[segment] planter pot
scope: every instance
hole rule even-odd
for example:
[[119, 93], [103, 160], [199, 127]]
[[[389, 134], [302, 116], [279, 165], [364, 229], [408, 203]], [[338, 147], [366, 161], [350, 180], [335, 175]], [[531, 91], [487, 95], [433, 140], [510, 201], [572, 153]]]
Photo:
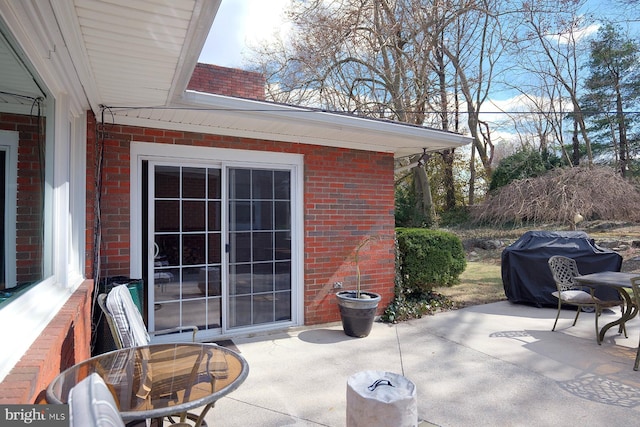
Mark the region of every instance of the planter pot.
[[336, 294], [340, 311], [343, 328], [346, 335], [354, 337], [366, 337], [370, 333], [375, 316], [378, 304], [381, 298], [378, 294], [371, 292], [360, 292], [371, 298], [356, 298], [356, 291], [341, 291]]

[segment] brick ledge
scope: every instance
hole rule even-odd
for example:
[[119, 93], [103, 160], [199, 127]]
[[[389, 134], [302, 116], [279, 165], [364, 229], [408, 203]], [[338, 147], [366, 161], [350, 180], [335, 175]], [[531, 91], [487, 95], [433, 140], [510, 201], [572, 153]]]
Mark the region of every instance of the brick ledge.
[[92, 280], [85, 280], [72, 295], [12, 370], [0, 384], [0, 404], [15, 404], [46, 403], [45, 398], [46, 388], [58, 373], [78, 362], [90, 357], [92, 291], [94, 287]]

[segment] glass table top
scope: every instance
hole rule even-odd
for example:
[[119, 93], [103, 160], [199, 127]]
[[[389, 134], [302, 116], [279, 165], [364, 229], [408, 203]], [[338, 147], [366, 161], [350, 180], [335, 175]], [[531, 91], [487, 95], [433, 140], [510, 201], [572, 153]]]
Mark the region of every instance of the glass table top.
[[97, 356], [77, 364], [58, 375], [47, 388], [47, 400], [51, 403], [67, 403], [69, 392], [73, 386], [94, 372], [99, 374], [112, 392], [124, 420], [150, 418], [182, 412], [214, 402], [237, 388], [246, 378], [249, 370], [248, 365], [242, 356], [232, 350], [212, 344], [189, 343], [159, 344], [118, 350]]

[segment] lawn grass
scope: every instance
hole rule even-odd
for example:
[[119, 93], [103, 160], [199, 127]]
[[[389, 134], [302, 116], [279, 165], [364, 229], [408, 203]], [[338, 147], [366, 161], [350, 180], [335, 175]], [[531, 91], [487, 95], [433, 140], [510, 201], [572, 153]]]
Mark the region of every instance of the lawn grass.
[[500, 265], [480, 262], [467, 262], [467, 267], [464, 272], [460, 275], [460, 283], [449, 287], [440, 287], [434, 288], [434, 291], [448, 297], [460, 306], [465, 306], [483, 304], [504, 300], [506, 299], [502, 282]]
[[[507, 299], [505, 295], [501, 277], [501, 254], [504, 247], [493, 250], [483, 250], [471, 245], [469, 251], [466, 270], [460, 275], [460, 283], [450, 287], [437, 287], [432, 290], [455, 302], [459, 306], [465, 306], [490, 303]], [[640, 272], [640, 246], [636, 242], [640, 232], [640, 225], [623, 223], [616, 226], [612, 222], [611, 226], [601, 227], [602, 222], [585, 223], [582, 228], [598, 243], [606, 240], [621, 241], [620, 248], [614, 249], [623, 257], [622, 272]], [[470, 242], [477, 240], [497, 239], [508, 245], [530, 229], [526, 228], [516, 229], [495, 229], [491, 228], [481, 229], [477, 227], [452, 231], [463, 241]], [[562, 226], [551, 225], [546, 227], [536, 227], [536, 229], [563, 229]]]

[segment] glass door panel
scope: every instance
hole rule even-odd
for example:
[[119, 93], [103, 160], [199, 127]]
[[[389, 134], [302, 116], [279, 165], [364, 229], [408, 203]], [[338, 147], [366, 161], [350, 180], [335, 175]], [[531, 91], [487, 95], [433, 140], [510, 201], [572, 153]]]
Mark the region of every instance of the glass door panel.
[[222, 297], [221, 286], [222, 245], [221, 232], [221, 170], [216, 168], [154, 165], [152, 202], [154, 213], [152, 234], [154, 245], [153, 290], [154, 303], [153, 312], [153, 330], [186, 325], [196, 325], [202, 330], [222, 328], [221, 301]]
[[229, 274], [228, 327], [235, 328], [291, 320], [291, 228], [290, 172], [259, 169], [231, 168], [228, 175], [229, 243]]

